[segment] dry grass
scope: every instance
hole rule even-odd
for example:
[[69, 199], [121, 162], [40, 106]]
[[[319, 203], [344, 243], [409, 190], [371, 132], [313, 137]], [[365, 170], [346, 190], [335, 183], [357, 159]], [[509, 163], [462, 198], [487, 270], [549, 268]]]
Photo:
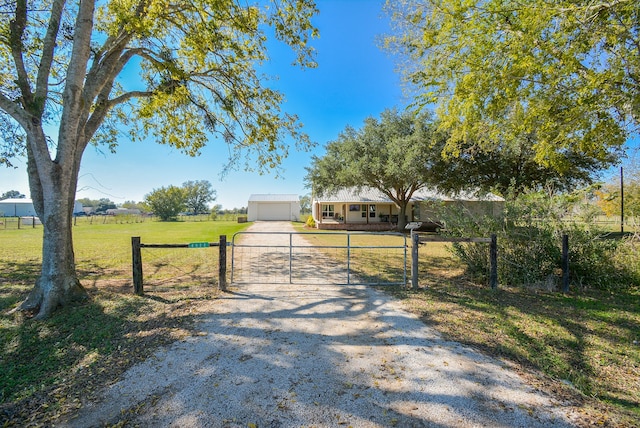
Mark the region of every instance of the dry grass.
[[[448, 244], [432, 242], [420, 246], [419, 290], [411, 290], [387, 287], [383, 289], [403, 300], [407, 308], [448, 338], [478, 348], [490, 355], [511, 361], [534, 384], [550, 393], [568, 400], [582, 416], [583, 425], [612, 426], [637, 426], [640, 419], [640, 290], [614, 293], [588, 289], [572, 290], [569, 294], [554, 293], [500, 286], [498, 290], [491, 290], [486, 283], [480, 283], [466, 275], [464, 266], [447, 251]], [[376, 265], [387, 264], [387, 269], [399, 271], [402, 261], [396, 257], [385, 257], [375, 261]], [[331, 244], [331, 234], [318, 238], [326, 245]], [[386, 237], [368, 238], [384, 245]]]
[[398, 291], [393, 293], [426, 323], [433, 326], [448, 338], [478, 348], [491, 355], [507, 359], [523, 369], [541, 388], [572, 401], [587, 423], [602, 426], [636, 426], [640, 416], [640, 308], [640, 292], [613, 295], [596, 291], [581, 291], [567, 294], [538, 292], [503, 287], [496, 291], [459, 279], [411, 291]]

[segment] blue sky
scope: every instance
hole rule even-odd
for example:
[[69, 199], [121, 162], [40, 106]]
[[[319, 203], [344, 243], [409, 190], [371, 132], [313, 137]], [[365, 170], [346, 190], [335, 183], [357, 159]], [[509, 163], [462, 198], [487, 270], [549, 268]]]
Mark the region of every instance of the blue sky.
[[[119, 204], [127, 200], [142, 201], [146, 194], [157, 188], [170, 185], [180, 185], [187, 180], [209, 180], [218, 193], [216, 202], [225, 208], [246, 207], [249, 196], [254, 193], [289, 193], [303, 195], [309, 192], [304, 183], [305, 169], [313, 154], [322, 155], [324, 145], [335, 138], [348, 125], [359, 128], [367, 116], [377, 117], [386, 108], [403, 107], [407, 104], [402, 94], [399, 75], [395, 74], [393, 59], [378, 48], [377, 40], [388, 28], [388, 20], [382, 13], [382, 0], [317, 0], [320, 13], [313, 21], [320, 31], [320, 38], [312, 40], [317, 52], [318, 69], [301, 70], [290, 65], [292, 57], [279, 48], [274, 53], [274, 61], [267, 65], [269, 72], [280, 77], [271, 84], [286, 95], [284, 110], [298, 115], [304, 126], [304, 131], [319, 145], [311, 152], [297, 152], [292, 146], [288, 158], [283, 163], [282, 178], [239, 170], [220, 176], [228, 158], [228, 149], [221, 141], [214, 141], [196, 158], [189, 157], [172, 148], [150, 142], [138, 143], [122, 140], [115, 154], [98, 152], [90, 146], [84, 154], [80, 174], [77, 198], [88, 197], [94, 199], [106, 197]], [[17, 190], [29, 196], [25, 161], [14, 163], [20, 167], [14, 171], [0, 166], [0, 193], [10, 190]]]

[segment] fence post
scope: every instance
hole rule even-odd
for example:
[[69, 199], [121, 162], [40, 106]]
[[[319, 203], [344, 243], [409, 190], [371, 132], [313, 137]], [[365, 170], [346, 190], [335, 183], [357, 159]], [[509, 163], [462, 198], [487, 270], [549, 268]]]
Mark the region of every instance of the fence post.
[[293, 233], [289, 233], [289, 283], [291, 284], [293, 283], [292, 278], [292, 270], [293, 250]]
[[133, 275], [134, 293], [137, 295], [143, 295], [143, 279], [141, 250], [141, 246], [140, 237], [131, 237], [132, 247], [132, 261]]
[[419, 235], [412, 230], [411, 232], [412, 250], [412, 281], [411, 279], [413, 289], [418, 289], [418, 265], [419, 255], [418, 251], [419, 243]]
[[497, 263], [497, 234], [491, 234], [490, 253], [490, 286], [492, 289], [496, 289], [498, 284]]
[[226, 275], [227, 265], [227, 252], [226, 235], [220, 235], [219, 240], [219, 289], [222, 291], [227, 291]]
[[351, 260], [351, 249], [350, 234], [347, 234], [347, 284], [350, 285], [350, 278], [351, 268], [350, 270], [351, 264], [350, 265]]
[[562, 263], [561, 261], [562, 269], [562, 291], [565, 293], [569, 292], [569, 246], [568, 235], [564, 234], [562, 238]]

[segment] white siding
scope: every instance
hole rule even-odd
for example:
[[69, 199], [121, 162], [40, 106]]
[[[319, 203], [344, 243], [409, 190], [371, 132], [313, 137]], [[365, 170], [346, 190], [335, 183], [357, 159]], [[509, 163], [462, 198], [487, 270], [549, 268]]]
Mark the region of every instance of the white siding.
[[258, 220], [269, 220], [273, 221], [280, 220], [284, 220], [286, 221], [291, 220], [291, 208], [290, 204], [286, 203], [258, 203]]
[[248, 204], [248, 208], [247, 217], [248, 221], [295, 221], [299, 220], [300, 214], [300, 205], [298, 195], [283, 195], [270, 194], [266, 195], [251, 195]]
[[31, 200], [27, 199], [8, 199], [0, 201], [0, 213], [5, 216], [10, 217], [37, 216]]

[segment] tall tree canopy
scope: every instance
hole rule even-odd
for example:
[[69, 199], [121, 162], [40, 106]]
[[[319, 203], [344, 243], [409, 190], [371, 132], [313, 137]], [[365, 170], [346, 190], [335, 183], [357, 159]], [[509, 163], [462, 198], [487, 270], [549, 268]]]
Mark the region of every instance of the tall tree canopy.
[[387, 47], [407, 61], [401, 66], [408, 81], [417, 92], [417, 107], [437, 105], [439, 118], [450, 133], [447, 154], [458, 156], [463, 145], [472, 143], [478, 149], [490, 151], [499, 146], [516, 145], [523, 141], [530, 141], [534, 160], [542, 166], [555, 168], [562, 175], [577, 156], [610, 165], [617, 160], [621, 148], [629, 134], [636, 133], [640, 122], [640, 9], [634, 0], [576, 2], [571, 0], [514, 2], [501, 0], [388, 0], [387, 7], [395, 23], [395, 32], [386, 39]]
[[205, 213], [210, 211], [208, 204], [216, 199], [218, 193], [212, 187], [211, 183], [206, 180], [197, 180], [195, 181], [188, 181], [182, 184], [182, 188], [184, 189], [185, 197], [185, 204], [187, 208], [192, 214]]
[[[453, 192], [472, 189], [497, 193], [503, 196], [520, 194], [526, 192], [544, 190], [552, 192], [572, 191], [592, 183], [600, 171], [609, 165], [613, 156], [609, 155], [602, 159], [587, 157], [569, 150], [565, 151], [566, 166], [560, 172], [553, 166], [539, 163], [535, 159], [534, 142], [528, 139], [521, 139], [508, 144], [493, 144], [491, 148], [478, 148], [473, 141], [457, 142], [458, 156], [447, 155], [434, 160], [431, 172], [441, 191]], [[444, 140], [442, 146], [432, 148], [440, 153], [447, 151], [446, 146], [449, 142]]]
[[71, 232], [71, 218], [81, 158], [88, 144], [105, 144], [115, 150], [119, 131], [115, 125], [129, 125], [131, 139], [153, 138], [194, 156], [212, 136], [218, 136], [231, 146], [230, 155], [236, 160], [248, 155], [263, 169], [276, 167], [288, 151], [284, 142], [287, 135], [302, 146], [310, 144], [296, 117], [281, 111], [282, 94], [269, 88], [258, 66], [268, 60], [267, 35], [272, 35], [292, 47], [297, 66], [314, 66], [313, 49], [307, 44], [316, 31], [309, 21], [317, 11], [313, 0], [282, 0], [252, 4], [234, 0], [17, 0], [0, 2], [0, 122], [4, 139], [0, 151], [0, 162], [8, 164], [12, 155], [25, 153], [31, 194], [36, 211], [44, 226], [42, 272], [35, 288], [20, 308], [37, 312], [40, 318], [48, 316], [56, 307], [87, 295], [76, 277]]
[[19, 192], [20, 191], [14, 190], [10, 190], [6, 192], [5, 192], [0, 196], [0, 200], [2, 200], [12, 198], [17, 198], [21, 199], [27, 197]]
[[184, 187], [179, 187], [171, 185], [170, 186], [157, 189], [155, 189], [145, 196], [145, 200], [144, 202], [151, 212], [159, 217], [163, 221], [172, 221], [176, 220], [180, 212], [183, 212], [187, 207], [186, 202], [187, 196], [186, 194], [188, 190]]
[[430, 174], [433, 163], [440, 158], [440, 152], [432, 148], [442, 145], [442, 135], [436, 131], [436, 127], [428, 116], [415, 116], [409, 112], [399, 113], [394, 110], [385, 110], [379, 120], [371, 117], [366, 119], [363, 127], [359, 131], [349, 126], [333, 141], [328, 144], [324, 157], [313, 156], [306, 178], [314, 193], [322, 195], [344, 188], [353, 187], [371, 187], [379, 190], [396, 203], [400, 211], [398, 229], [404, 229], [406, 209], [411, 198], [416, 191], [431, 183], [435, 185]]

